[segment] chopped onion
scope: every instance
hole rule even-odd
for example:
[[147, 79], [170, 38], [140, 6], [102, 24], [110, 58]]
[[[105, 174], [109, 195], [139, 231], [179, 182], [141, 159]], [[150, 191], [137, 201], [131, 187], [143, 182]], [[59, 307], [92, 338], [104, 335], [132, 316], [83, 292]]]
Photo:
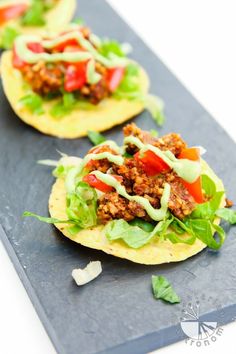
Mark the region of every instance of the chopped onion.
[[78, 286], [84, 285], [85, 284], [93, 280], [101, 274], [102, 270], [101, 262], [99, 261], [92, 261], [83, 269], [74, 269], [72, 272], [72, 276]]

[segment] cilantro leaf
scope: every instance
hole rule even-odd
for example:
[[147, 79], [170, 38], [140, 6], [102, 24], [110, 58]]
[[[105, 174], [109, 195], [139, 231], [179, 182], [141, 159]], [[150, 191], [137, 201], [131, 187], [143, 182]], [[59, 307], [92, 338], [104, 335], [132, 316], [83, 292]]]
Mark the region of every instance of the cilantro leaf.
[[95, 131], [88, 131], [88, 137], [90, 140], [95, 146], [100, 144], [104, 142], [105, 140], [106, 142], [106, 138], [100, 133]]
[[8, 26], [4, 28], [1, 35], [1, 45], [0, 43], [1, 48], [7, 49], [11, 49], [13, 45], [15, 39], [20, 33], [18, 30], [13, 27], [10, 27]]
[[163, 276], [157, 276], [153, 275], [152, 278], [152, 286], [153, 294], [155, 299], [161, 299], [165, 301], [173, 304], [176, 303], [180, 303], [181, 299], [180, 298], [176, 293], [167, 279]]
[[19, 100], [19, 103], [29, 109], [31, 113], [39, 115], [44, 113], [43, 104], [43, 99], [37, 94], [32, 92], [26, 95]]
[[234, 224], [236, 224], [236, 211], [231, 209], [225, 208], [221, 208], [216, 211], [215, 215], [223, 219], [233, 225]]

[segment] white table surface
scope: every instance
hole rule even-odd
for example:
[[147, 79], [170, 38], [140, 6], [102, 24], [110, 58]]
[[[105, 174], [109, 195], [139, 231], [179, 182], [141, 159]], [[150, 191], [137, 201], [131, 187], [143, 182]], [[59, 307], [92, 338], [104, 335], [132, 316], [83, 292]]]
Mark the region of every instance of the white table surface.
[[[236, 50], [235, 41], [236, 25], [235, 16], [236, 4], [235, 0], [120, 0], [111, 0], [109, 1], [125, 19], [160, 57], [167, 65], [236, 141], [236, 106], [235, 101], [236, 89]], [[55, 351], [27, 295], [1, 243], [0, 245], [0, 354], [55, 354]], [[236, 354], [236, 323], [224, 326], [224, 332], [221, 338], [215, 343], [208, 347], [202, 348], [193, 348], [183, 342], [158, 350], [159, 354], [188, 353], [219, 353]]]

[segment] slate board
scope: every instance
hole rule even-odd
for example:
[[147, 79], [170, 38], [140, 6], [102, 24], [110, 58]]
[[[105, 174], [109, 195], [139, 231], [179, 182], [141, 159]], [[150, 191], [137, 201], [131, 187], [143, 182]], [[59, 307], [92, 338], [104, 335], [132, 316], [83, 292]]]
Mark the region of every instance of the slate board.
[[[185, 338], [180, 326], [181, 312], [188, 302], [200, 301], [200, 315], [207, 321], [213, 320], [221, 324], [233, 321], [236, 314], [236, 290], [235, 286], [236, 274], [235, 259], [236, 249], [235, 230], [231, 228], [224, 246], [218, 253], [207, 250], [183, 263], [158, 266], [143, 266], [109, 256], [97, 251], [89, 250], [66, 239], [52, 226], [30, 219], [22, 220], [21, 215], [24, 210], [34, 211], [42, 215], [47, 215], [47, 203], [53, 179], [48, 168], [37, 165], [36, 160], [47, 158], [58, 158], [57, 149], [70, 155], [83, 155], [91, 146], [88, 139], [62, 140], [44, 136], [24, 124], [14, 115], [1, 89], [0, 100], [0, 149], [1, 153], [0, 174], [0, 211], [1, 237], [20, 277], [58, 353], [72, 354], [107, 353], [144, 353]], [[206, 159], [225, 183], [230, 198], [236, 200], [235, 177], [236, 164], [235, 145], [226, 133], [187, 91], [164, 65], [110, 7], [104, 0], [80, 0], [77, 15], [82, 18], [101, 36], [109, 36], [122, 41], [130, 42], [134, 48], [133, 57], [147, 69], [152, 81], [152, 92], [158, 94], [165, 100], [167, 121], [160, 133], [175, 131], [181, 133], [191, 145], [203, 145], [207, 150]], [[182, 299], [182, 304], [172, 306], [153, 299], [150, 286], [152, 274], [161, 274], [167, 276]], [[73, 268], [84, 267], [90, 260], [101, 260], [103, 267], [103, 273], [98, 279], [82, 288], [77, 288], [70, 275]], [[145, 112], [134, 120], [142, 129], [157, 128], [147, 112]], [[121, 125], [107, 132], [106, 137], [122, 142]]]

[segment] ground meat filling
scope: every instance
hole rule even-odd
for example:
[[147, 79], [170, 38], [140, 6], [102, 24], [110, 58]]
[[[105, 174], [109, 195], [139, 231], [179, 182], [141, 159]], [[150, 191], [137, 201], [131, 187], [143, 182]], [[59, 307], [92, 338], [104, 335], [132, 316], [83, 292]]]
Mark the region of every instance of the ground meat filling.
[[[156, 138], [152, 136], [149, 132], [145, 131], [143, 131], [139, 128], [133, 123], [131, 123], [124, 127], [123, 131], [125, 136], [127, 136], [131, 135], [136, 137], [140, 139], [143, 143], [148, 144], [150, 144], [164, 151], [169, 150], [176, 156], [180, 155], [181, 150], [186, 148], [187, 146], [185, 142], [182, 139], [179, 134], [174, 133], [168, 134], [160, 138]], [[130, 154], [132, 155], [138, 151], [137, 147], [131, 144], [127, 147], [126, 151]]]
[[[160, 199], [163, 193], [165, 183], [169, 183], [171, 187], [171, 193], [168, 207], [174, 215], [180, 219], [182, 219], [191, 213], [195, 209], [196, 204], [193, 198], [181, 182], [177, 175], [173, 171], [153, 177], [148, 177], [138, 164], [134, 159], [126, 159], [123, 166], [112, 165], [112, 173], [123, 177], [123, 184], [130, 195], [137, 195], [142, 196], [149, 200], [149, 201], [154, 208], [160, 208]], [[99, 200], [98, 217], [101, 223], [105, 223], [109, 220], [121, 218], [129, 221], [137, 217], [147, 220], [149, 219], [144, 209], [140, 205], [137, 209], [137, 203], [134, 204], [112, 192], [104, 194]], [[113, 202], [115, 206], [115, 213], [112, 205]]]
[[111, 192], [105, 194], [100, 197], [97, 211], [97, 215], [100, 222], [104, 224], [114, 219], [123, 219], [127, 221], [132, 221], [135, 217], [144, 218], [146, 217], [146, 213], [144, 209], [137, 203], [133, 201], [129, 201], [123, 197], [119, 196], [119, 194], [115, 192]]
[[[136, 195], [144, 197], [149, 200], [150, 204], [155, 208], [160, 208], [160, 200], [163, 193], [165, 183], [169, 183], [171, 187], [171, 192], [168, 206], [173, 215], [181, 219], [191, 214], [195, 208], [196, 204], [194, 199], [182, 183], [181, 180], [173, 170], [151, 177], [146, 174], [143, 169], [141, 164], [134, 158], [126, 158], [123, 165], [119, 166], [111, 163], [107, 160], [101, 160], [95, 161], [91, 167], [91, 171], [97, 169], [103, 172], [106, 172], [121, 176], [123, 179], [122, 184], [130, 195]], [[151, 221], [145, 210], [140, 205], [135, 202], [131, 202], [119, 195], [114, 191], [102, 195], [98, 201], [98, 208], [97, 213], [99, 221], [104, 224], [111, 220], [121, 218], [129, 222], [136, 217]], [[172, 148], [172, 152], [179, 154], [182, 148], [187, 148], [186, 143], [176, 134], [170, 134], [158, 139], [152, 140], [155, 144], [159, 144], [160, 148]], [[140, 139], [148, 138], [148, 133], [140, 131], [134, 124], [129, 124], [124, 130], [127, 135], [131, 128], [134, 133], [138, 133]], [[107, 151], [111, 151], [108, 145], [101, 148]]]
[[97, 73], [101, 74], [102, 78], [101, 79], [98, 83], [93, 85], [87, 84], [82, 87], [80, 91], [83, 97], [89, 100], [89, 102], [95, 105], [99, 103], [100, 101], [109, 96], [110, 93], [108, 87], [106, 79], [107, 73], [107, 69], [101, 64], [97, 62], [96, 61], [95, 68]]
[[[66, 66], [64, 62], [46, 63], [43, 61], [39, 61], [38, 63], [31, 65], [25, 65], [21, 70], [24, 79], [31, 87], [34, 92], [42, 96], [45, 96], [49, 94], [56, 94], [60, 95], [61, 90], [63, 89], [64, 83], [64, 79], [66, 71]], [[107, 81], [107, 68], [99, 62], [95, 62], [95, 68], [96, 72], [102, 76], [99, 82], [95, 84], [89, 84], [87, 83], [77, 90], [73, 91], [78, 97], [82, 97], [92, 104], [97, 105], [101, 101], [107, 97], [111, 95]], [[89, 39], [91, 32], [89, 28], [85, 27], [81, 27], [80, 30], [86, 40], [90, 40]], [[51, 54], [58, 52], [58, 49], [54, 48], [46, 51]]]
[[46, 64], [45, 62], [41, 61], [31, 66], [29, 65], [22, 68], [22, 72], [24, 79], [31, 87], [33, 91], [43, 96], [53, 93], [58, 93], [63, 84], [64, 69], [63, 65], [59, 63], [55, 64]]
[[[112, 167], [112, 163], [107, 159], [103, 159], [99, 160], [90, 160], [88, 164], [86, 166], [87, 171], [90, 172], [97, 170], [102, 172], [105, 173]], [[89, 150], [88, 154], [92, 154], [92, 153], [96, 154], [106, 152], [108, 152], [114, 155], [118, 155], [117, 154], [113, 149], [111, 149], [109, 145], [101, 145], [103, 146], [93, 148]]]

